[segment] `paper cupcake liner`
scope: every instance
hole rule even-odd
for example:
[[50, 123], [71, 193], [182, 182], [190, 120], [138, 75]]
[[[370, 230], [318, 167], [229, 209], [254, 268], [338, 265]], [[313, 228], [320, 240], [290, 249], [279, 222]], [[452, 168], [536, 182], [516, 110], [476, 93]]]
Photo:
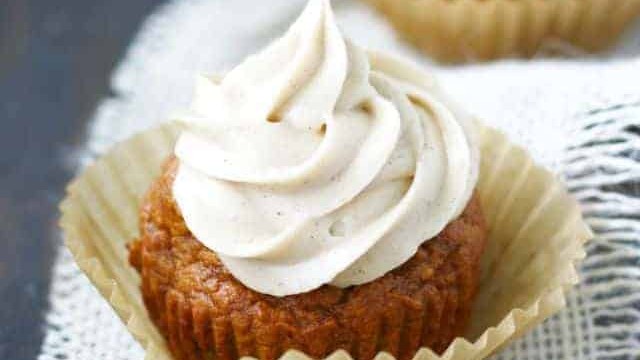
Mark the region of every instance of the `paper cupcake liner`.
[[640, 0], [369, 0], [363, 0], [372, 4], [388, 17], [393, 26], [409, 41], [441, 61], [488, 60], [501, 57], [518, 56], [530, 57], [549, 44], [549, 52], [555, 48], [567, 48], [561, 44], [569, 43], [587, 51], [602, 50], [612, 43], [629, 23], [640, 14]]
[[[553, 175], [535, 164], [524, 150], [512, 144], [499, 131], [484, 127], [480, 135], [482, 152], [481, 171], [478, 189], [489, 229], [489, 237], [482, 263], [481, 281], [467, 336], [453, 341], [441, 356], [426, 348], [420, 350], [413, 359], [482, 359], [565, 306], [564, 291], [578, 281], [575, 262], [585, 257], [582, 244], [591, 237], [591, 232], [582, 219], [579, 207]], [[117, 313], [132, 334], [146, 350], [146, 360], [172, 359], [164, 340], [148, 316], [142, 300], [139, 275], [128, 263], [127, 243], [138, 236], [138, 212], [141, 199], [151, 183], [160, 173], [162, 162], [172, 151], [181, 127], [177, 123], [171, 123], [136, 136], [117, 145], [68, 186], [68, 195], [60, 206], [62, 213], [61, 224], [67, 245], [79, 266]], [[310, 359], [305, 354], [291, 349], [281, 359]], [[352, 359], [346, 351], [337, 351], [327, 359]], [[380, 353], [376, 359], [393, 359], [386, 353]]]

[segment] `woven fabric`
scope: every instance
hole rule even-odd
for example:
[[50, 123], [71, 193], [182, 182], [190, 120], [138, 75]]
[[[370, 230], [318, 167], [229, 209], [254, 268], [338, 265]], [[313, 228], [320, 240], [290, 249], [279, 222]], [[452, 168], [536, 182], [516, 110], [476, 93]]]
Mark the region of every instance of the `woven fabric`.
[[[569, 293], [567, 308], [497, 354], [496, 359], [640, 359], [640, 25], [630, 31], [614, 52], [598, 57], [509, 61], [462, 67], [441, 67], [430, 64], [413, 50], [396, 40], [391, 29], [369, 9], [355, 1], [335, 0], [334, 6], [344, 32], [361, 46], [403, 54], [432, 67], [442, 84], [459, 103], [489, 124], [504, 130], [514, 141], [527, 147], [535, 159], [564, 179], [583, 207], [586, 218], [598, 236], [587, 247], [588, 256], [581, 267], [582, 283]], [[186, 108], [192, 95], [195, 73], [221, 73], [283, 31], [303, 7], [304, 0], [272, 0], [267, 3], [256, 0], [177, 0], [162, 7], [147, 20], [113, 77], [112, 86], [115, 96], [103, 100], [90, 123], [87, 144], [70, 159], [82, 166], [109, 148], [113, 143], [170, 118], [172, 113]], [[47, 316], [47, 333], [39, 360], [79, 359], [142, 359], [143, 351], [75, 265], [67, 251], [61, 247], [54, 271], [50, 298], [51, 308]]]

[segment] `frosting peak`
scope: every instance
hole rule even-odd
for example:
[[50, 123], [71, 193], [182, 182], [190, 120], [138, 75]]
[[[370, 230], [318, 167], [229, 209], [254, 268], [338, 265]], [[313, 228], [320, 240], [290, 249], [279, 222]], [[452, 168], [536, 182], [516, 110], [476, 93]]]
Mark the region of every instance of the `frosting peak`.
[[407, 261], [422, 243], [438, 233], [463, 210], [471, 195], [477, 177], [477, 153], [464, 115], [452, 110], [420, 71], [385, 57], [369, 55], [342, 38], [328, 0], [312, 0], [286, 34], [258, 54], [248, 58], [218, 82], [204, 77], [199, 80], [188, 128], [181, 136], [174, 151], [181, 163], [173, 187], [174, 196], [188, 227], [198, 240], [215, 252], [233, 275], [247, 286], [263, 293], [280, 296], [308, 291], [328, 283], [338, 286], [347, 286], [371, 281]]

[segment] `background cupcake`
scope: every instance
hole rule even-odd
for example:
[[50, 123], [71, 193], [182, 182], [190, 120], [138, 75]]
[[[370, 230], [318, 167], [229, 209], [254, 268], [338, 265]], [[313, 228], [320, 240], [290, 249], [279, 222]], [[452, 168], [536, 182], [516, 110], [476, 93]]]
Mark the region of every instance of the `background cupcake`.
[[365, 0], [383, 13], [403, 37], [432, 56], [443, 61], [488, 60], [501, 57], [516, 56], [532, 56], [547, 45], [571, 44], [587, 51], [599, 51], [612, 44], [624, 29], [640, 12], [640, 0], [609, 1], [605, 0], [413, 0]]

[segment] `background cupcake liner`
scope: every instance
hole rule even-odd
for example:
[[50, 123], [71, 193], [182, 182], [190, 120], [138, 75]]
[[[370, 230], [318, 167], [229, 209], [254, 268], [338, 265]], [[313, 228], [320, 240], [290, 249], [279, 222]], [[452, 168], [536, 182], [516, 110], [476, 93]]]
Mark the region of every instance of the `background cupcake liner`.
[[[467, 338], [474, 342], [458, 337], [440, 357], [428, 349], [419, 350], [414, 359], [482, 359], [565, 306], [564, 291], [578, 281], [574, 263], [584, 257], [583, 244], [592, 234], [583, 220], [577, 204], [568, 194], [561, 183], [549, 172], [535, 165], [524, 150], [510, 143], [503, 134], [490, 128], [484, 128], [480, 135], [482, 147], [481, 175], [478, 187], [489, 228], [489, 239], [482, 263], [481, 283]], [[159, 174], [161, 162], [171, 153], [181, 126], [176, 123], [171, 123], [136, 136], [118, 145], [88, 169], [69, 186], [67, 198], [61, 204], [62, 217], [61, 221], [66, 243], [79, 266], [108, 301], [133, 335], [147, 351], [146, 359], [171, 359], [162, 337], [151, 322], [144, 307], [139, 289], [139, 276], [127, 261], [126, 243], [136, 237], [138, 232], [138, 204], [152, 180]], [[289, 351], [282, 359], [300, 359], [308, 357], [298, 351]], [[337, 351], [329, 359], [349, 359], [347, 352]], [[382, 352], [377, 358], [393, 358]]]
[[561, 43], [569, 43], [588, 51], [597, 51], [605, 48], [614, 41], [630, 21], [640, 14], [640, 0], [364, 0], [373, 5], [386, 15], [397, 30], [410, 41], [436, 58], [443, 61], [485, 60], [509, 56], [532, 56], [547, 45], [549, 51], [565, 48]]

